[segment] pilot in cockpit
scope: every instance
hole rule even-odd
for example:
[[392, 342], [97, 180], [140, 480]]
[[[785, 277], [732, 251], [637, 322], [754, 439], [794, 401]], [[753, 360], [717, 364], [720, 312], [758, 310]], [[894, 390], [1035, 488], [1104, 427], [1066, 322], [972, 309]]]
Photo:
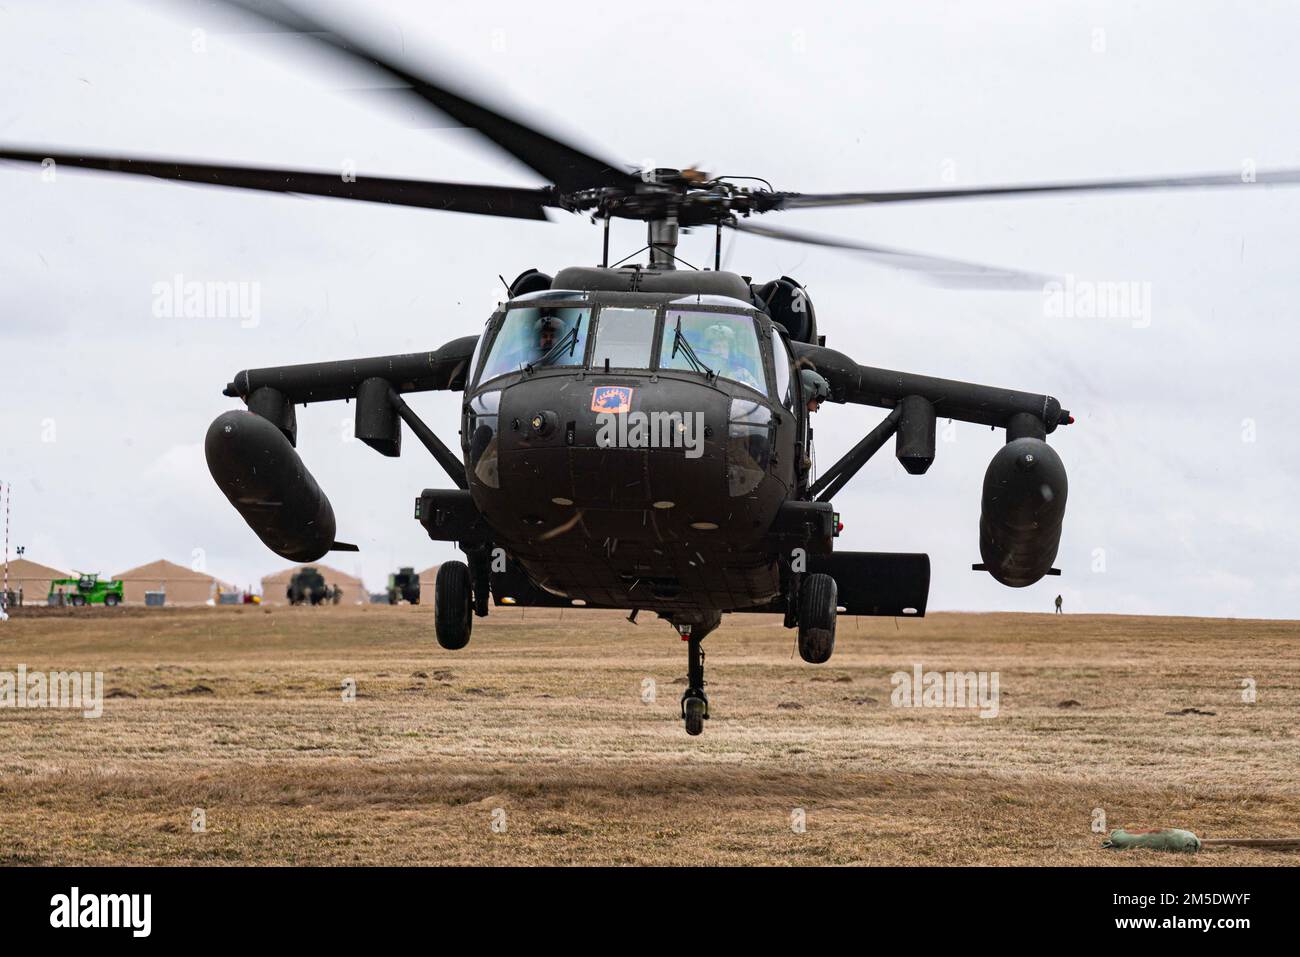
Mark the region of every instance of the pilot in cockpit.
[[705, 331], [702, 361], [715, 372], [725, 377], [756, 389], [760, 386], [752, 372], [747, 368], [743, 357], [737, 354], [735, 330], [724, 324], [716, 322]]
[[538, 358], [545, 356], [554, 347], [555, 342], [563, 328], [563, 323], [557, 318], [553, 316], [542, 316], [537, 323], [537, 354]]

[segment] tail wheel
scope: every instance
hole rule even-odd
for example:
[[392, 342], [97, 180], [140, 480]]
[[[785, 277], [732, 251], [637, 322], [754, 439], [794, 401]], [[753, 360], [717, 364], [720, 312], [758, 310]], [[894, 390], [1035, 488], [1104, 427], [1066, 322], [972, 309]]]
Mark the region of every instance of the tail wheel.
[[800, 609], [798, 631], [798, 645], [801, 658], [807, 663], [822, 664], [829, 660], [833, 652], [837, 615], [837, 586], [833, 578], [826, 574], [818, 573], [807, 576], [800, 590]]
[[445, 649], [456, 650], [463, 648], [469, 642], [472, 626], [472, 592], [470, 571], [464, 562], [446, 562], [439, 567], [434, 588], [435, 631], [439, 645]]

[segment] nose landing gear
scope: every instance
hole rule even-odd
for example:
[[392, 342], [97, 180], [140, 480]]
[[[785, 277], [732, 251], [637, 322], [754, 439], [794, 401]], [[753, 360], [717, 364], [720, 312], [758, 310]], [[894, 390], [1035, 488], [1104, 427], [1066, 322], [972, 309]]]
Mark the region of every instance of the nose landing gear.
[[681, 699], [681, 712], [687, 733], [693, 736], [701, 734], [703, 729], [703, 721], [709, 717], [708, 700], [704, 692], [704, 653], [700, 645], [701, 638], [689, 633], [690, 625], [680, 626], [689, 630], [682, 636], [688, 645], [688, 667], [687, 688]]
[[688, 664], [687, 687], [681, 699], [681, 714], [688, 734], [694, 736], [702, 733], [704, 721], [710, 717], [709, 704], [705, 691], [704, 664], [705, 655], [701, 647], [702, 639], [720, 624], [721, 615], [715, 612], [709, 620], [690, 622], [673, 622], [683, 641], [688, 644]]

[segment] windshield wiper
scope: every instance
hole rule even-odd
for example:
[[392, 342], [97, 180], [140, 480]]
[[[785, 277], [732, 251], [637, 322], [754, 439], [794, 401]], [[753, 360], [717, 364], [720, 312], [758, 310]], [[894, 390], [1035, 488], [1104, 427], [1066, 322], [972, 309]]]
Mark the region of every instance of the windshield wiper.
[[535, 367], [548, 365], [564, 351], [567, 346], [569, 356], [572, 356], [578, 342], [581, 319], [579, 318], [574, 326], [567, 332], [552, 346], [550, 350], [537, 360], [528, 364], [526, 368], [531, 372]]
[[676, 324], [674, 335], [674, 341], [671, 358], [675, 358], [680, 350], [686, 357], [694, 371], [703, 373], [712, 378], [717, 374], [701, 361], [681, 329], [681, 318], [679, 317]]

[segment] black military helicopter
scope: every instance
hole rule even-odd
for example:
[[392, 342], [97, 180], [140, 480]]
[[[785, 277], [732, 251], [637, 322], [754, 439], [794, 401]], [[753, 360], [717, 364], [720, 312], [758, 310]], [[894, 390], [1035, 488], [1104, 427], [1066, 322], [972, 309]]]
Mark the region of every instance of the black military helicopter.
[[[727, 612], [782, 612], [805, 662], [825, 663], [833, 651], [837, 614], [924, 616], [929, 587], [928, 555], [836, 551], [835, 495], [892, 436], [899, 462], [911, 474], [923, 474], [934, 459], [937, 417], [1003, 428], [1007, 437], [984, 476], [977, 568], [1012, 588], [1030, 585], [1054, 570], [1067, 496], [1066, 470], [1045, 437], [1074, 419], [1052, 396], [868, 367], [827, 346], [802, 285], [787, 276], [761, 283], [721, 269], [722, 229], [849, 250], [951, 285], [1042, 288], [1043, 277], [754, 223], [758, 214], [812, 207], [926, 201], [1032, 193], [1239, 185], [1237, 175], [906, 191], [811, 194], [778, 191], [749, 177], [711, 176], [693, 168], [633, 170], [590, 154], [323, 25], [286, 4], [227, 0], [279, 29], [308, 34], [340, 54], [376, 68], [417, 102], [472, 129], [546, 178], [550, 185], [534, 189], [195, 163], [36, 149], [0, 148], [0, 158], [242, 188], [536, 220], [552, 209], [588, 215], [605, 226], [602, 264], [519, 274], [480, 334], [460, 337], [430, 352], [244, 370], [223, 391], [247, 407], [221, 414], [208, 429], [205, 447], [211, 475], [268, 548], [291, 561], [314, 562], [333, 549], [356, 550], [337, 540], [330, 502], [296, 453], [296, 404], [355, 399], [355, 435], [384, 456], [400, 455], [403, 421], [444, 469], [454, 488], [424, 490], [414, 510], [431, 539], [458, 543], [467, 561], [442, 564], [435, 583], [435, 631], [442, 648], [462, 649], [489, 605], [616, 608], [654, 613], [673, 624], [688, 646], [688, 683], [680, 707], [688, 733], [699, 734], [708, 715], [701, 642]], [[827, 472], [815, 478], [809, 466], [812, 410], [824, 400], [889, 408], [889, 414]], [[429, 390], [463, 391], [459, 457], [409, 408], [402, 395]], [[609, 262], [609, 226], [614, 218], [646, 222], [646, 263]], [[677, 269], [680, 228], [716, 229], [713, 269]], [[1286, 171], [1255, 176], [1253, 182], [1297, 183], [1300, 173]]]

